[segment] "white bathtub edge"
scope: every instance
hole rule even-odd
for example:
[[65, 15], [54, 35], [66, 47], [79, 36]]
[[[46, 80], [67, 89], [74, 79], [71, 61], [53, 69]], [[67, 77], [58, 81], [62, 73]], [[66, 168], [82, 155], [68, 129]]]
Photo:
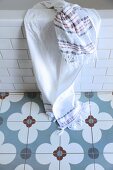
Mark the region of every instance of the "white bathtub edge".
[[22, 26], [24, 17], [26, 12], [28, 11], [25, 10], [0, 10], [0, 26]]
[[[28, 11], [25, 10], [0, 10], [0, 26], [22, 26], [24, 17], [26, 12]], [[99, 13], [102, 19], [102, 25], [113, 25], [113, 10], [98, 10]]]

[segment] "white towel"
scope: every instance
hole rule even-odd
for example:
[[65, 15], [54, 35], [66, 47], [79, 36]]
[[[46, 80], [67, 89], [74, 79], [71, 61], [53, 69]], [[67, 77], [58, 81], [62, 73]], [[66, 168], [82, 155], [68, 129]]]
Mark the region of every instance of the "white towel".
[[[81, 123], [84, 119], [89, 108], [79, 101], [76, 101], [75, 91], [74, 86], [75, 81], [82, 67], [85, 62], [81, 64], [76, 68], [77, 67], [72, 67], [67, 63], [66, 63], [64, 59], [61, 55], [59, 49], [56, 34], [55, 35], [54, 23], [53, 21], [56, 14], [56, 11], [53, 9], [48, 9], [42, 5], [41, 4], [37, 4], [33, 9], [29, 9], [26, 14], [24, 21], [28, 43], [32, 59], [35, 75], [37, 82], [39, 88], [43, 95], [46, 99], [52, 106], [52, 116], [54, 116], [58, 123], [61, 129], [65, 129], [67, 127], [73, 129], [77, 128], [75, 127], [82, 124]], [[93, 13], [91, 9], [90, 15], [94, 15], [94, 11]], [[54, 5], [52, 3], [52, 5], [50, 8]], [[97, 19], [96, 22], [97, 24]]]

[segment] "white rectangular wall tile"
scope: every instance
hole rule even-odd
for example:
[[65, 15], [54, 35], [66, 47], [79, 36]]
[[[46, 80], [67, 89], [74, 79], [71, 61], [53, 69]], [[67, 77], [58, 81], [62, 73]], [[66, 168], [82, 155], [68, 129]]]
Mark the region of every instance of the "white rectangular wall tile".
[[4, 68], [1, 69], [0, 67], [0, 76], [9, 76], [8, 70]]
[[36, 90], [37, 88], [36, 84], [14, 84], [15, 89], [19, 90], [26, 89], [31, 89], [34, 90], [32, 89]]
[[103, 85], [103, 90], [107, 90], [110, 91], [111, 90], [112, 92], [113, 88], [113, 83], [110, 84], [106, 83]]
[[17, 60], [0, 60], [0, 68], [19, 68], [19, 66]]
[[28, 49], [28, 47], [26, 39], [11, 39], [12, 45], [13, 45], [13, 49]]
[[6, 76], [0, 76], [0, 83], [7, 83], [5, 84], [14, 83], [23, 83], [23, 81], [22, 77], [18, 77]]
[[24, 84], [25, 83], [36, 83], [36, 81], [35, 77], [31, 76], [33, 77], [23, 77]]
[[98, 45], [98, 49], [113, 49], [113, 38], [107, 38], [109, 39], [102, 38], [100, 40], [99, 38]]
[[97, 60], [96, 65], [96, 67], [100, 67], [98, 68], [105, 67], [113, 67], [113, 59], [108, 59], [110, 60]]
[[105, 68], [85, 68], [82, 70], [82, 74], [83, 78], [85, 76], [90, 76], [95, 75], [93, 76], [98, 75], [105, 75], [106, 73], [107, 67]]
[[28, 59], [28, 55], [27, 50], [1, 50], [1, 53], [3, 57], [3, 59]]
[[95, 84], [97, 84], [100, 83], [98, 84], [103, 83], [105, 82], [105, 76], [94, 76], [93, 83]]
[[99, 38], [113, 38], [113, 27], [111, 26], [104, 26], [100, 28]]
[[113, 77], [113, 68], [108, 68], [107, 70], [107, 74], [105, 75], [112, 75]]
[[113, 76], [105, 76], [105, 80], [104, 83], [109, 83], [113, 84]]
[[[113, 26], [113, 18], [112, 17], [108, 18], [110, 17], [106, 15], [106, 19], [105, 17], [101, 22], [101, 26], [103, 27], [104, 26]], [[102, 16], [101, 15], [101, 17], [102, 17]]]
[[32, 68], [32, 64], [31, 60], [18, 60], [19, 66], [21, 68]]
[[0, 39], [0, 49], [12, 49], [12, 47], [11, 43], [9, 39]]
[[14, 90], [14, 88], [13, 84], [5, 84], [7, 83], [4, 84], [0, 83], [0, 90], [7, 91], [7, 90], [10, 91], [10, 90]]
[[84, 91], [100, 91], [102, 88], [102, 83], [98, 84], [100, 83], [96, 84], [90, 83], [89, 84], [87, 83], [85, 84], [81, 84], [81, 90]]
[[100, 83], [107, 83], [105, 82], [109, 83], [113, 83], [113, 76], [94, 76], [93, 84], [94, 82], [94, 84], [97, 83], [95, 84]]
[[97, 50], [97, 53], [98, 59], [108, 59], [110, 55], [110, 50], [106, 50], [102, 49], [104, 50]]
[[9, 69], [11, 68], [8, 69], [10, 76], [33, 76], [33, 72], [32, 69]]
[[21, 27], [0, 27], [0, 38], [23, 38], [23, 33], [22, 35]]

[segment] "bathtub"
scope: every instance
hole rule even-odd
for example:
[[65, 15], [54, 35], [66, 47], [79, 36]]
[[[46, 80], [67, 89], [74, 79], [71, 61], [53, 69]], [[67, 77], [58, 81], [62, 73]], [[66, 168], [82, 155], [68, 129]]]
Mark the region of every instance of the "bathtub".
[[[24, 28], [23, 19], [27, 10], [40, 1], [38, 0], [18, 0], [20, 1], [14, 0], [0, 0], [0, 91], [17, 92], [34, 91], [38, 91], [38, 87], [37, 87], [33, 71], [32, 63], [31, 61]], [[75, 3], [75, 2], [83, 7], [92, 8], [97, 9], [100, 14], [102, 21], [98, 42], [98, 51], [97, 49], [98, 56], [98, 60], [93, 63], [88, 64], [81, 72], [77, 78], [76, 83], [76, 91], [113, 91], [113, 0], [72, 0], [69, 2]]]

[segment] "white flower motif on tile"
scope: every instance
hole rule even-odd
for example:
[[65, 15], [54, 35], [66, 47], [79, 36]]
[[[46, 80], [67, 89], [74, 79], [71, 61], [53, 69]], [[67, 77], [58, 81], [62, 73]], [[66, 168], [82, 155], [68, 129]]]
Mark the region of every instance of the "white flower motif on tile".
[[95, 163], [95, 167], [94, 169], [94, 164], [89, 164], [86, 168], [85, 170], [106, 170], [99, 164]]
[[[82, 130], [82, 135], [85, 141], [89, 143], [92, 143], [91, 130], [92, 129], [88, 127], [92, 127], [93, 133], [93, 137], [94, 135], [93, 141], [94, 143], [98, 142], [101, 138], [102, 137], [102, 133], [101, 130], [107, 130], [111, 128], [113, 124], [112, 121], [108, 121], [110, 122], [107, 124], [106, 123], [104, 120], [113, 120], [113, 118], [109, 115], [111, 114], [103, 112], [99, 113], [99, 108], [97, 104], [93, 102], [90, 102], [91, 111], [91, 115], [88, 115], [87, 119], [85, 119], [85, 121], [86, 123], [79, 129]], [[99, 121], [102, 120], [104, 121]]]
[[[59, 162], [60, 160], [60, 165], [61, 169], [70, 170], [71, 170], [70, 164], [76, 164], [81, 163], [84, 157], [84, 152], [81, 146], [77, 143], [69, 143], [70, 139], [70, 138], [67, 132], [65, 130], [61, 137], [62, 143], [64, 140], [64, 138], [66, 138], [64, 147], [63, 145], [59, 146], [60, 144], [60, 137], [57, 133], [57, 131], [55, 131], [51, 134], [50, 139], [51, 144], [47, 143], [42, 144], [37, 148], [36, 153], [36, 160], [41, 164], [50, 164], [49, 166], [49, 170], [58, 169], [59, 169]], [[80, 153], [81, 154], [76, 154], [76, 153]], [[75, 155], [74, 152], [74, 150], [75, 151]], [[71, 151], [71, 155], [70, 153]], [[74, 149], [75, 147], [75, 150]]]
[[0, 113], [3, 113], [7, 111], [10, 107], [10, 102], [17, 102], [21, 100], [24, 96], [24, 94], [23, 93], [17, 94], [4, 93], [0, 93], [0, 107], [1, 105]]
[[103, 153], [104, 157], [106, 160], [107, 161], [111, 164], [113, 164], [113, 143], [108, 143], [104, 148]]
[[[43, 113], [39, 113], [39, 107], [37, 103], [31, 102], [27, 102], [22, 106], [21, 113], [14, 113], [10, 115], [7, 121], [7, 124], [8, 128], [14, 131], [18, 131], [18, 137], [20, 141], [21, 142], [25, 144], [27, 143], [28, 127], [29, 129], [29, 137], [28, 142], [29, 144], [33, 142], [37, 139], [38, 135], [38, 130], [45, 130], [49, 128], [51, 124], [51, 122], [47, 122], [45, 123], [39, 121], [47, 121], [47, 118], [45, 114]], [[15, 124], [11, 122], [12, 121], [16, 122]]]
[[17, 170], [33, 170], [33, 168], [29, 165], [27, 164], [23, 165], [25, 164], [21, 164], [19, 165], [14, 169]]
[[16, 149], [14, 145], [9, 143], [4, 143], [4, 135], [0, 130], [0, 164], [5, 165], [10, 163], [15, 159], [16, 155]]
[[102, 101], [111, 101], [111, 106], [113, 109], [113, 92], [98, 92], [97, 95]]

